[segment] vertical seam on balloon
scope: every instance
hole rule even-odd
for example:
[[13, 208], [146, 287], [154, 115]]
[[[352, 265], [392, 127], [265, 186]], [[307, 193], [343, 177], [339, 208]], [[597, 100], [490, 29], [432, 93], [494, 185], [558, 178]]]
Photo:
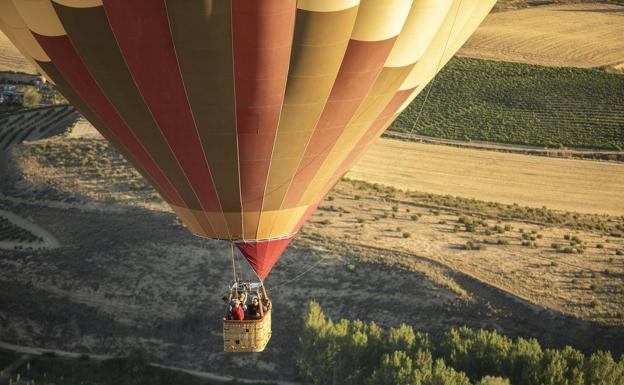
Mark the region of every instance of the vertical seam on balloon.
[[233, 20], [234, 16], [233, 11], [233, 0], [230, 0], [230, 40], [232, 69], [233, 89], [234, 119], [236, 144], [238, 183], [239, 201], [240, 207], [241, 229], [241, 239], [245, 240], [244, 213], [244, 209], [242, 197], [242, 188], [240, 172], [241, 165], [240, 164], [240, 157], [238, 125], [237, 102], [236, 79], [235, 57], [234, 50], [234, 33]]
[[[187, 175], [176, 156], [159, 123], [155, 117], [149, 105], [145, 99], [130, 67], [128, 64], [120, 44], [118, 40], [114, 29], [111, 23], [105, 6], [103, 5], [105, 14], [121, 56], [125, 64], [131, 78], [135, 86], [139, 92], [138, 93], [146, 107], [146, 108], [153, 120], [167, 146], [171, 152], [173, 158], [176, 162], [182, 174], [191, 188], [191, 191], [195, 197], [198, 204], [203, 208], [201, 201], [193, 188]], [[214, 228], [208, 220], [208, 222], [214, 234], [216, 235]], [[189, 204], [182, 199], [181, 199], [187, 206]], [[186, 206], [186, 209], [192, 210], [192, 209]]]
[[[260, 224], [261, 219], [264, 208], [265, 201], [271, 167], [273, 163], [273, 158], [279, 130], [282, 114], [284, 110], [284, 103], [286, 91], [288, 86], [288, 82], [290, 71], [290, 67], [294, 42], [294, 33], [296, 28], [297, 18], [296, 19], [298, 9], [295, 1], [295, 6], [294, 10], [295, 14], [292, 29], [289, 60], [288, 61], [288, 68], [286, 74], [286, 80], [284, 84], [284, 88], [281, 101], [281, 106], [275, 131], [273, 145], [271, 149], [271, 154], [265, 179], [265, 184], [263, 193], [262, 202], [260, 209], [258, 222], [255, 239], [257, 239], [259, 234]], [[273, 229], [273, 222], [270, 231], [268, 235], [270, 236]]]
[[[202, 150], [202, 153], [213, 188], [213, 190], [217, 199], [229, 238], [232, 238], [224, 213], [214, 179], [210, 170], [210, 166], [207, 159], [201, 136], [199, 134], [199, 129], [196, 122], [187, 92], [183, 74], [180, 66], [176, 47], [175, 46], [169, 13], [167, 5], [167, 0], [161, 0], [166, 14], [166, 19], [174, 55], [175, 56], [182, 87], [186, 97], [187, 104], [196, 132], [198, 141]], [[198, 198], [199, 203], [203, 210], [203, 214], [206, 215], [206, 209], [204, 207], [202, 201]], [[206, 219], [216, 236], [214, 228], [206, 216]], [[189, 185], [194, 192], [195, 190], [189, 180]], [[195, 193], [196, 197], [197, 193]]]
[[[306, 151], [309, 145], [320, 120], [323, 114], [324, 109], [331, 95], [332, 90], [336, 80], [340, 72], [340, 68], [344, 59], [349, 43], [351, 40], [350, 36], [353, 32], [353, 29], [355, 26], [357, 18], [357, 13], [353, 22], [353, 27], [349, 36], [349, 39], [345, 47], [341, 61], [335, 76], [332, 85], [325, 101], [324, 106], [317, 118], [313, 128], [309, 136], [301, 156], [299, 159], [297, 166], [294, 170], [294, 172], [288, 184], [286, 191], [283, 196], [277, 211], [281, 211], [284, 203], [289, 192], [293, 182], [297, 174], [297, 171], [302, 161]], [[273, 222], [269, 234], [271, 236], [274, 226], [275, 222]], [[290, 220], [296, 211], [295, 209], [290, 216], [289, 218]], [[357, 7], [359, 12], [359, 3], [353, 7]], [[294, 227], [289, 230], [291, 233], [294, 229]], [[338, 12], [347, 11], [346, 10], [336, 11]]]
[[[85, 70], [96, 85], [102, 95], [110, 105], [110, 106], [116, 113], [119, 118], [123, 123], [131, 134], [160, 172], [176, 194], [177, 194], [181, 201], [183, 201], [178, 191], [158, 165], [151, 155], [137, 138], [135, 134], [130, 128], [119, 112], [102, 89], [100, 85], [87, 66], [78, 52], [71, 38], [67, 32], [54, 6], [52, 8], [57, 18], [65, 33], [65, 36], [68, 40]], [[129, 149], [118, 139], [118, 142], [130, 153]], [[93, 113], [99, 117], [104, 122], [101, 116], [96, 111], [92, 109]], [[118, 136], [111, 132], [116, 138]], [[137, 159], [137, 164], [141, 164], [140, 163]], [[148, 174], [150, 173], [146, 170]]]

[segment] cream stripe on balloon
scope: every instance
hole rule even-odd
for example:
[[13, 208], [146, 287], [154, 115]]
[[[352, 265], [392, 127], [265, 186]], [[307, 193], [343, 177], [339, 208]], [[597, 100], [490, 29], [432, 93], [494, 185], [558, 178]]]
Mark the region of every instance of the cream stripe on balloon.
[[413, 4], [404, 26], [396, 42], [388, 59], [384, 65], [386, 67], [401, 67], [412, 64], [420, 59], [428, 46], [432, 38], [437, 32], [449, 11], [453, 2], [452, 0], [415, 0]]
[[[460, 0], [455, 0], [453, 5], [441, 27], [422, 57], [403, 84], [400, 89], [408, 89], [416, 87], [414, 91], [398, 110], [397, 114], [404, 110], [435, 76], [440, 68], [444, 66], [454, 55], [490, 11], [496, 0], [463, 0], [460, 5]], [[458, 22], [454, 22], [456, 13]]]
[[360, 0], [297, 0], [297, 8], [308, 11], [319, 12], [334, 12], [343, 10], [357, 6], [360, 2]]
[[361, 41], [379, 41], [388, 39], [397, 36], [401, 31], [412, 4], [412, 0], [361, 0], [356, 22], [350, 39]]

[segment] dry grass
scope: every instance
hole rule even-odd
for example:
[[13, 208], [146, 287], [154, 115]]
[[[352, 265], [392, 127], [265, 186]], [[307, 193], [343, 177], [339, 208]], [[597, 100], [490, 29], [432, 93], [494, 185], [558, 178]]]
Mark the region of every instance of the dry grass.
[[387, 139], [383, 139], [376, 142], [354, 166], [348, 175], [350, 178], [383, 184], [406, 190], [421, 191], [437, 194], [460, 196], [510, 204], [516, 204], [539, 208], [543, 206], [554, 209], [586, 213], [600, 213], [614, 215], [624, 215], [624, 164], [581, 160], [538, 157], [526, 155], [457, 148], [440, 145], [423, 144]]
[[[432, 280], [462, 296], [446, 272], [441, 275], [433, 267], [419, 265], [424, 260], [439, 262], [439, 266], [468, 275], [531, 303], [577, 317], [609, 324], [624, 325], [624, 256], [616, 254], [624, 248], [624, 238], [599, 231], [582, 230], [519, 220], [503, 220], [495, 210], [485, 213], [477, 213], [458, 207], [437, 207], [424, 196], [352, 181], [340, 183], [329, 199], [312, 218], [304, 230], [306, 239], [312, 235], [329, 240], [326, 246], [369, 248], [370, 257], [382, 259], [385, 263], [411, 267], [416, 271], [423, 271]], [[469, 242], [480, 249], [465, 250], [465, 245]], [[621, 227], [624, 223], [623, 219], [609, 218]], [[410, 237], [403, 237], [403, 233], [410, 233]]]
[[490, 14], [466, 44], [460, 51], [460, 55], [489, 59], [553, 66], [597, 67], [602, 66], [613, 66], [624, 63], [624, 7], [611, 4], [571, 4], [535, 7]]

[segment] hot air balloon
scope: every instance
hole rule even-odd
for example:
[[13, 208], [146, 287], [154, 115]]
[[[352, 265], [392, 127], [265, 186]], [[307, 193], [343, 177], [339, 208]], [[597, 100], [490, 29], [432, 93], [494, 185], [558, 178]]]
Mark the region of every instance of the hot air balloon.
[[234, 242], [262, 282], [302, 225], [337, 181], [458, 50], [495, 4], [495, 0], [65, 0], [0, 0], [0, 27], [24, 55], [158, 191], [185, 224], [195, 235]]

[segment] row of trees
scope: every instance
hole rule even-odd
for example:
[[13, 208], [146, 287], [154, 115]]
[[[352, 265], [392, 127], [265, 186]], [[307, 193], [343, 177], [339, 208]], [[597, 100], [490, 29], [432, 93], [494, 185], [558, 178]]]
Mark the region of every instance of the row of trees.
[[464, 327], [447, 331], [439, 340], [433, 341], [427, 333], [415, 332], [412, 327], [404, 324], [397, 328], [383, 330], [373, 322], [365, 323], [359, 320], [334, 322], [326, 317], [317, 303], [311, 301], [306, 317], [297, 358], [298, 367], [305, 380], [313, 384], [426, 385], [624, 385], [624, 356], [617, 362], [609, 352], [597, 352], [588, 357], [569, 346], [562, 349], [543, 349], [535, 339], [522, 339], [512, 340], [493, 331], [473, 330]]

